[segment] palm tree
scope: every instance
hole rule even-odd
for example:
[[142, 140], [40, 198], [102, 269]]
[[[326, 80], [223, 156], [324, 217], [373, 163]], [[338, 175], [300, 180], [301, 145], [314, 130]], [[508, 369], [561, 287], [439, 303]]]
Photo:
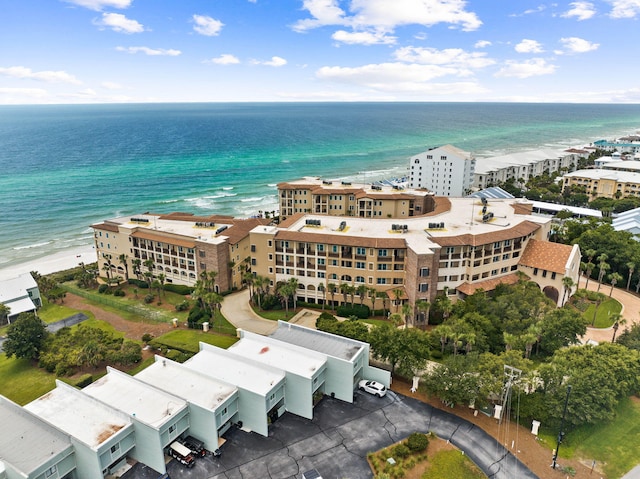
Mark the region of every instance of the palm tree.
[[119, 262], [124, 266], [125, 270], [125, 278], [128, 282], [129, 278], [128, 267], [128, 256], [124, 253], [118, 256], [118, 258]]
[[288, 280], [288, 284], [290, 287], [290, 289], [293, 301], [293, 304], [294, 312], [297, 308], [297, 297], [298, 283], [298, 279], [294, 277], [293, 277]]
[[611, 319], [614, 320], [613, 327], [612, 325], [613, 333], [613, 334], [611, 342], [614, 343], [615, 341], [616, 334], [620, 326], [626, 324], [627, 320], [623, 318], [622, 317], [619, 313], [615, 313], [617, 314], [612, 315]]
[[166, 279], [166, 275], [162, 273], [160, 273], [157, 278], [160, 284], [159, 295], [160, 296], [164, 290], [165, 281]]
[[607, 254], [603, 254], [598, 257], [598, 262], [599, 262], [598, 266], [599, 270], [598, 281], [598, 285], [597, 292], [599, 292], [605, 272], [611, 267], [605, 262], [608, 258]]
[[324, 283], [320, 282], [317, 286], [317, 290], [321, 292], [323, 301], [322, 308], [323, 312], [325, 310], [326, 300], [326, 289]]
[[253, 298], [254, 293], [253, 288], [254, 278], [253, 274], [249, 272], [246, 272], [242, 275], [243, 283], [247, 285], [249, 289], [250, 299], [251, 301]]
[[104, 264], [102, 268], [106, 273], [107, 277], [107, 282], [109, 283], [111, 278], [110, 273], [111, 275], [111, 265], [109, 262], [108, 264]]
[[343, 295], [343, 303], [346, 305], [348, 302], [347, 298], [349, 285], [345, 283], [341, 283], [339, 286], [339, 289], [340, 291]]
[[337, 286], [335, 283], [329, 282], [331, 283], [327, 283], [327, 290], [331, 296], [332, 305], [332, 309], [334, 309], [335, 303], [334, 299], [337, 288]]
[[378, 298], [378, 293], [376, 289], [372, 287], [368, 289], [368, 295], [372, 305], [372, 314], [375, 315], [375, 313], [376, 307], [375, 309], [376, 302]]
[[402, 313], [404, 317], [405, 327], [406, 330], [408, 327], [409, 320], [412, 314], [412, 308], [411, 304], [407, 303], [406, 303], [402, 305]]
[[289, 298], [295, 291], [292, 286], [289, 282], [285, 282], [280, 284], [281, 285], [277, 288], [277, 292], [281, 297], [281, 299], [285, 306], [286, 312], [286, 316], [288, 319], [288, 310]]
[[598, 292], [596, 294], [596, 304], [591, 325], [594, 326], [596, 321], [597, 313], [598, 309], [601, 304], [606, 298], [607, 297], [603, 294]]
[[472, 350], [473, 345], [476, 343], [476, 334], [473, 332], [467, 332], [464, 336], [465, 344], [465, 348], [466, 354], [469, 354]]
[[566, 276], [562, 278], [562, 282], [564, 287], [564, 291], [563, 296], [562, 305], [564, 305], [570, 296], [571, 290], [572, 288], [575, 284], [571, 277]]
[[441, 353], [444, 354], [444, 349], [446, 344], [448, 340], [452, 335], [453, 331], [450, 326], [444, 324], [440, 324], [442, 325], [437, 326], [434, 331], [436, 332], [439, 337], [441, 344]]
[[611, 297], [613, 290], [615, 286], [619, 281], [623, 279], [622, 275], [616, 272], [614, 272], [608, 276], [611, 284], [611, 288], [610, 290], [609, 297]]
[[628, 269], [628, 275], [626, 288], [627, 292], [629, 289], [634, 270], [635, 270], [635, 264], [634, 262], [630, 262], [626, 265]]
[[142, 263], [141, 259], [137, 258], [136, 258], [132, 260], [132, 264], [133, 272], [136, 275], [137, 279], [140, 279], [141, 272], [140, 268]]
[[401, 288], [394, 288], [392, 291], [393, 296], [394, 294], [394, 299], [396, 308], [396, 312], [398, 312], [400, 308], [401, 300], [402, 297], [404, 292]]
[[151, 287], [151, 281], [153, 274], [152, 272], [154, 264], [154, 260], [150, 258], [146, 260], [145, 260], [143, 264], [144, 264], [148, 271], [144, 274], [150, 287]]
[[587, 262], [586, 264], [585, 262], [585, 272], [586, 280], [585, 289], [588, 289], [588, 285], [591, 273], [595, 267], [595, 264], [591, 262]]
[[505, 332], [504, 331], [503, 335], [505, 346], [506, 351], [510, 351], [515, 346], [519, 339], [516, 335]]
[[0, 303], [0, 325], [2, 325], [8, 322], [8, 317], [10, 313], [10, 307], [4, 304], [5, 303]]
[[360, 306], [363, 306], [363, 303], [368, 291], [367, 285], [361, 284], [356, 288], [356, 293], [357, 293], [360, 299]]
[[418, 312], [422, 315], [425, 325], [426, 327], [429, 323], [429, 311], [431, 304], [426, 300], [420, 300], [416, 302], [415, 307]]

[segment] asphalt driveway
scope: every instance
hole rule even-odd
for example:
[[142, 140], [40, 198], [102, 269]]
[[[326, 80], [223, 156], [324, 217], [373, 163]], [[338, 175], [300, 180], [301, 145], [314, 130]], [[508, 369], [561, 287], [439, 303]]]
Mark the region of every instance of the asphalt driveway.
[[[268, 438], [233, 428], [225, 435], [227, 441], [219, 458], [206, 457], [198, 460], [193, 469], [186, 469], [175, 461], [168, 463], [168, 473], [171, 479], [300, 479], [303, 472], [315, 467], [325, 479], [369, 479], [373, 477], [366, 460], [367, 454], [403, 439], [413, 432], [433, 432], [458, 447], [478, 465], [489, 477], [499, 479], [532, 479], [538, 477], [481, 429], [463, 419], [411, 398], [389, 391], [386, 397], [381, 399], [361, 392], [356, 392], [356, 401], [353, 405], [326, 396], [317, 407], [312, 421], [287, 413], [271, 426]], [[126, 479], [158, 479], [158, 473], [138, 463], [121, 478]]]

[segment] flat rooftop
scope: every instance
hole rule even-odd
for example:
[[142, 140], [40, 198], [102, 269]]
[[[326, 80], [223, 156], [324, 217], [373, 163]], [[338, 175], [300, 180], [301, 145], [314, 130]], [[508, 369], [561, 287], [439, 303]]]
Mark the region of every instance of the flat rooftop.
[[583, 169], [563, 175], [563, 178], [585, 178], [595, 180], [606, 179], [624, 183], [640, 183], [640, 173], [636, 172], [616, 170], [612, 169]]
[[269, 336], [274, 339], [295, 345], [333, 357], [348, 361], [352, 360], [365, 345], [365, 343], [351, 339], [281, 321], [279, 321], [277, 330]]
[[[330, 243], [338, 237], [337, 243], [343, 244], [349, 237], [354, 246], [385, 248], [402, 248], [405, 244], [418, 253], [426, 254], [440, 247], [437, 238], [465, 235], [480, 235], [506, 231], [528, 221], [541, 225], [548, 223], [551, 219], [528, 215], [516, 214], [513, 205], [520, 203], [529, 203], [525, 200], [509, 199], [489, 199], [486, 211], [494, 214], [493, 219], [483, 223], [483, 204], [479, 198], [447, 198], [451, 207], [440, 213], [399, 219], [379, 218], [375, 219], [308, 214], [302, 215], [284, 227], [257, 226], [252, 232], [259, 233], [276, 234], [277, 239], [326, 243]], [[319, 220], [320, 226], [307, 224], [308, 219]], [[436, 203], [444, 199], [436, 197]], [[408, 227], [399, 230], [398, 225]], [[433, 227], [436, 223], [444, 227]]]
[[518, 152], [491, 157], [481, 158], [476, 158], [476, 164], [474, 173], [483, 175], [492, 172], [505, 168], [512, 167], [521, 167], [547, 160], [556, 160], [571, 154], [564, 149], [543, 150], [534, 150]]
[[155, 428], [159, 428], [175, 414], [187, 407], [186, 401], [149, 385], [124, 373], [108, 367], [108, 374], [83, 389], [85, 393], [131, 416], [135, 416], [140, 421]]
[[157, 356], [154, 363], [137, 374], [135, 378], [177, 396], [206, 409], [214, 410], [238, 392], [237, 388], [225, 382], [218, 380], [170, 360]]
[[41, 420], [32, 413], [0, 395], [0, 424], [2, 424], [2, 434], [0, 434], [0, 460], [27, 476], [40, 467], [54, 456], [61, 454], [66, 455], [72, 451], [71, 439], [67, 435]]
[[229, 352], [266, 364], [309, 379], [326, 364], [326, 358], [319, 355], [304, 353], [299, 349], [295, 349], [288, 344], [258, 335], [250, 334], [245, 334], [241, 340], [237, 342], [228, 349]]
[[284, 379], [285, 375], [284, 371], [266, 365], [262, 365], [249, 359], [241, 358], [229, 353], [226, 350], [200, 342], [200, 352], [184, 363], [186, 367], [234, 385], [241, 389], [265, 396]]
[[99, 446], [121, 430], [131, 424], [130, 419], [123, 413], [105, 405], [95, 399], [72, 387], [58, 381], [55, 389], [23, 407], [70, 435], [94, 449]]

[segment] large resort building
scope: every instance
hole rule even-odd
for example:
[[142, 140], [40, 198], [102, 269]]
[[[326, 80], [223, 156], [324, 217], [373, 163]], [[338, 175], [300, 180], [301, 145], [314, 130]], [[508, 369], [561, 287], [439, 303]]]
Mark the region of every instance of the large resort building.
[[[130, 218], [117, 218], [93, 225], [100, 268], [122, 276], [135, 271], [133, 260], [142, 261], [140, 268], [154, 277], [163, 274], [166, 282], [194, 285], [202, 272], [217, 271], [216, 286], [220, 292], [242, 287], [248, 273], [267, 278], [273, 284], [295, 278], [298, 285], [297, 297], [301, 302], [338, 304], [350, 302], [343, 290], [344, 285], [355, 288], [365, 304], [380, 310], [386, 300], [414, 306], [420, 300], [433, 301], [439, 293], [462, 298], [478, 289], [491, 290], [501, 282], [513, 282], [521, 272], [540, 284], [542, 289], [560, 306], [564, 298], [562, 278], [568, 276], [577, 284], [580, 255], [579, 248], [547, 243], [552, 219], [533, 215], [531, 203], [524, 200], [439, 197], [423, 190], [384, 188], [368, 189], [362, 185], [329, 185], [315, 178], [279, 184], [280, 201], [294, 201], [277, 225], [264, 218], [241, 220], [225, 217], [196, 217], [181, 213], [162, 215], [145, 214]], [[535, 255], [535, 264], [521, 262], [533, 239], [549, 245], [543, 256]], [[322, 209], [305, 208], [304, 197], [307, 205], [322, 204], [325, 197], [330, 207], [336, 196], [343, 207]], [[343, 214], [351, 193], [355, 198], [353, 216]], [[372, 201], [379, 210], [367, 210], [366, 201]]]
[[611, 157], [607, 157], [608, 161], [602, 161], [597, 162], [597, 168], [579, 170], [563, 175], [562, 182], [563, 189], [574, 187], [582, 187], [592, 200], [598, 197], [613, 198], [619, 198], [627, 196], [640, 196], [640, 161], [630, 160], [617, 160]]
[[433, 148], [414, 156], [410, 159], [409, 176], [409, 186], [413, 188], [424, 188], [439, 196], [455, 197], [467, 195], [470, 191], [474, 178], [476, 161], [472, 154], [450, 145], [446, 145], [441, 147]]

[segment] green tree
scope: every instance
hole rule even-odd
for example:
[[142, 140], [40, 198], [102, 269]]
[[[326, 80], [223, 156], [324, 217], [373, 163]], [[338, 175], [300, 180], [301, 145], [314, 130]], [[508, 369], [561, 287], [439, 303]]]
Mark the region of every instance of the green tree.
[[46, 329], [46, 324], [42, 321], [33, 313], [20, 313], [18, 317], [7, 329], [7, 338], [2, 346], [7, 358], [15, 357], [21, 359], [27, 359], [31, 360], [38, 359], [47, 339], [48, 333]]
[[332, 305], [332, 309], [335, 310], [335, 295], [338, 288], [336, 284], [332, 282], [328, 283], [327, 284], [327, 290], [329, 293], [331, 297]]
[[628, 327], [619, 335], [616, 342], [628, 348], [640, 351], [640, 323], [632, 324], [630, 328]]
[[628, 271], [626, 288], [627, 292], [629, 289], [632, 277], [635, 270], [635, 263], [633, 262], [629, 262], [626, 264]]
[[429, 357], [429, 344], [427, 335], [420, 330], [412, 329], [398, 329], [389, 324], [385, 324], [373, 328], [369, 333], [369, 340], [374, 358], [387, 362], [391, 368], [392, 375], [397, 368], [408, 377], [412, 376], [418, 371], [424, 368], [426, 361]]
[[475, 402], [478, 398], [478, 392], [480, 388], [480, 380], [474, 369], [474, 360], [467, 356], [450, 356], [444, 360], [442, 364], [436, 366], [423, 376], [425, 386], [428, 391], [441, 399], [442, 402], [452, 407], [458, 404], [463, 404], [468, 405]]
[[125, 278], [127, 281], [129, 280], [128, 257], [125, 253], [122, 254], [118, 256], [118, 261], [124, 266], [125, 270]]
[[429, 311], [431, 304], [426, 300], [418, 300], [415, 304], [415, 308], [418, 313], [421, 323], [424, 323], [425, 326], [428, 326], [429, 322]]
[[609, 294], [609, 297], [611, 297], [613, 290], [615, 286], [619, 281], [623, 279], [622, 275], [616, 272], [615, 272], [613, 273], [612, 273], [608, 276], [611, 286]]
[[578, 311], [571, 309], [560, 308], [551, 312], [544, 317], [539, 325], [541, 329], [540, 341], [540, 345], [542, 352], [549, 355], [561, 348], [579, 343], [579, 338], [586, 333], [586, 321]]
[[572, 278], [568, 276], [564, 276], [562, 280], [563, 286], [563, 296], [562, 305], [564, 305], [569, 298], [571, 293], [571, 290], [575, 284], [575, 283]]
[[10, 307], [4, 304], [5, 303], [0, 303], [0, 325], [2, 325], [7, 324], [8, 320], [8, 317], [10, 313]]

